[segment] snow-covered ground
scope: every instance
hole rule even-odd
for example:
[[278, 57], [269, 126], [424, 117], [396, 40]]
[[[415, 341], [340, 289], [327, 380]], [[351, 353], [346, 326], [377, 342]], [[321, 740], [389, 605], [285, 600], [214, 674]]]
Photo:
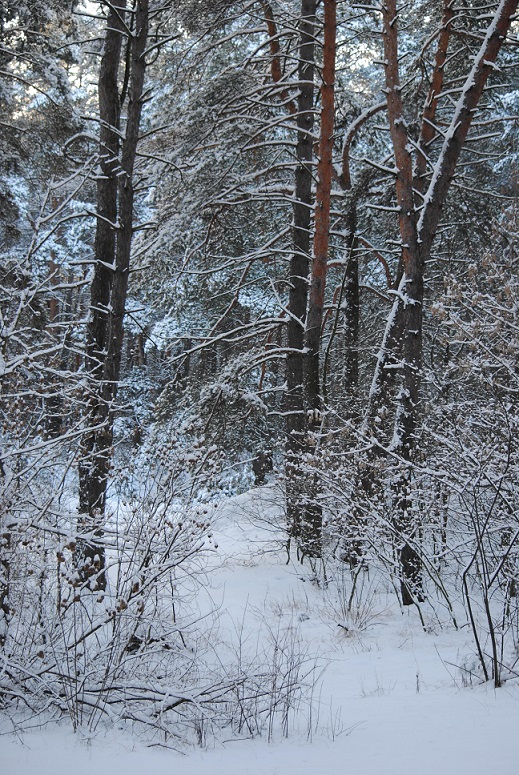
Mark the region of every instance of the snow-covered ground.
[[426, 612], [426, 633], [414, 609], [402, 613], [392, 592], [366, 575], [354, 616], [348, 616], [331, 583], [327, 590], [312, 583], [309, 566], [290, 563], [275, 525], [279, 515], [274, 488], [265, 487], [221, 504], [214, 519], [218, 551], [199, 605], [218, 608], [218, 627], [214, 649], [232, 641], [246, 653], [255, 649], [285, 649], [287, 658], [298, 661], [318, 679], [289, 721], [290, 730], [287, 739], [275, 728], [271, 738], [234, 738], [182, 753], [169, 748], [146, 747], [146, 740], [114, 731], [89, 738], [66, 727], [36, 729], [20, 737], [0, 736], [0, 775], [169, 775], [178, 771], [185, 775], [308, 775], [321, 772], [360, 773], [364, 775], [498, 775], [519, 774], [519, 682], [509, 682], [497, 692], [489, 685], [482, 685], [469, 671], [476, 662], [468, 628], [455, 629]]

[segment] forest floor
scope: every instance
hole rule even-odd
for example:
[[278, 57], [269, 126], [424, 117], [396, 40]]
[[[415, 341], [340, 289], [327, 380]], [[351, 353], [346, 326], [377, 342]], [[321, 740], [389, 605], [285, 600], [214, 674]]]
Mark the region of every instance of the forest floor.
[[164, 748], [148, 748], [144, 737], [132, 738], [123, 732], [73, 733], [69, 726], [47, 727], [24, 732], [22, 736], [0, 735], [0, 774], [7, 775], [165, 775], [178, 772], [187, 775], [309, 775], [325, 771], [369, 775], [492, 775], [516, 775], [519, 771], [519, 681], [509, 681], [499, 690], [478, 680], [474, 645], [468, 626], [461, 620], [457, 631], [443, 614], [442, 620], [424, 606], [425, 631], [415, 609], [401, 611], [393, 590], [363, 572], [352, 613], [347, 613], [346, 599], [332, 582], [327, 588], [314, 583], [309, 566], [288, 561], [279, 527], [279, 501], [273, 487], [263, 487], [221, 503], [216, 510], [214, 533], [219, 547], [202, 593], [201, 611], [208, 604], [217, 610], [214, 638], [215, 655], [222, 643], [223, 654], [232, 642], [243, 653], [271, 645], [274, 660], [281, 651], [300, 673], [308, 673], [309, 690], [288, 716], [288, 737], [279, 723], [254, 739], [229, 734], [217, 743], [208, 735], [202, 746], [181, 752]]

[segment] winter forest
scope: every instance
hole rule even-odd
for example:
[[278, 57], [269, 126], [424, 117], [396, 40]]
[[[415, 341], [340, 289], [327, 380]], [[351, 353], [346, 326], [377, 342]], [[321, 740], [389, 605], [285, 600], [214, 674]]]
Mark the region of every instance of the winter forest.
[[[345, 759], [359, 719], [340, 698], [322, 700], [326, 674], [339, 676], [341, 660], [383, 649], [403, 626], [437, 661], [435, 677], [470, 702], [491, 695], [508, 718], [519, 708], [519, 111], [517, 0], [360, 0], [1, 0], [0, 13], [0, 732], [7, 735], [59, 728], [94, 737], [116, 730], [163, 752], [191, 752], [232, 741], [273, 743], [291, 736], [340, 738]], [[417, 661], [412, 673], [414, 703], [428, 684]], [[391, 689], [378, 684], [368, 698]], [[317, 654], [312, 639], [329, 644]]]

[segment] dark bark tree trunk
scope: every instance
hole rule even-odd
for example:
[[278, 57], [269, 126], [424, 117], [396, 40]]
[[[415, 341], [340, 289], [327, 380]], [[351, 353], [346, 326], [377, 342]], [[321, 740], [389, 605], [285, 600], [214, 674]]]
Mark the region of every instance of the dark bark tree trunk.
[[[361, 176], [356, 182], [352, 183], [350, 168], [350, 152], [352, 143], [361, 127], [372, 117], [387, 107], [384, 101], [366, 109], [349, 126], [344, 139], [342, 154], [342, 167], [338, 182], [346, 195], [345, 199], [346, 203], [344, 220], [347, 234], [346, 245], [346, 267], [343, 296], [345, 335], [345, 354], [343, 376], [346, 397], [351, 396], [356, 392], [359, 376], [358, 343], [360, 316], [359, 270], [357, 251], [357, 221], [359, 200], [366, 192], [373, 175], [371, 170]], [[386, 273], [390, 272], [386, 264]]]
[[359, 271], [356, 234], [357, 226], [357, 201], [351, 201], [346, 216], [346, 227], [348, 235], [346, 246], [346, 266], [344, 288], [344, 324], [345, 332], [344, 339], [345, 351], [344, 356], [343, 377], [346, 399], [350, 399], [356, 394], [359, 380], [359, 354], [358, 350], [359, 340], [360, 312]]
[[[351, 419], [355, 416], [354, 403], [358, 388], [359, 376], [359, 336], [360, 314], [359, 269], [357, 246], [357, 212], [359, 189], [351, 191], [347, 199], [345, 222], [347, 232], [346, 251], [346, 263], [342, 305], [344, 309], [344, 356], [342, 380], [344, 386], [345, 416]], [[348, 562], [352, 568], [358, 564], [363, 554], [362, 531], [362, 516], [354, 496], [347, 509], [348, 517], [343, 524], [341, 534], [341, 557], [344, 562]], [[348, 442], [353, 448], [354, 440], [349, 438]]]
[[293, 253], [290, 261], [287, 336], [286, 377], [287, 388], [285, 402], [286, 424], [286, 437], [285, 460], [287, 521], [289, 536], [298, 539], [301, 532], [302, 510], [302, 500], [305, 489], [305, 477], [301, 470], [301, 458], [305, 448], [306, 421], [303, 390], [304, 336], [307, 312], [309, 267], [311, 242], [312, 182], [314, 107], [315, 37], [317, 0], [302, 0], [299, 27], [299, 58], [298, 69], [299, 91], [297, 102], [297, 136], [295, 182], [293, 214]]
[[[0, 533], [0, 650], [4, 649], [7, 637], [11, 615], [10, 593], [11, 571], [11, 564], [10, 560], [11, 548], [11, 533], [7, 526], [2, 524], [2, 529]], [[4, 476], [3, 467], [0, 466], [0, 482], [3, 482]], [[4, 513], [0, 514], [0, 520], [3, 523], [7, 515], [3, 508]]]
[[105, 568], [105, 554], [102, 542], [107, 485], [112, 459], [113, 423], [122, 352], [123, 330], [133, 229], [133, 173], [139, 133], [145, 68], [144, 54], [148, 35], [148, 0], [137, 0], [133, 29], [128, 40], [128, 106], [123, 138], [121, 142], [119, 79], [123, 36], [126, 29], [124, 21], [125, 5], [110, 6], [105, 43], [99, 79], [100, 145], [102, 176], [98, 181], [98, 216], [95, 246], [95, 267], [91, 289], [90, 316], [87, 332], [86, 363], [90, 384], [90, 393], [87, 420], [89, 426], [84, 438], [81, 453], [79, 494], [80, 526], [91, 534], [77, 544], [76, 559], [83, 579], [93, 576], [92, 586], [102, 589], [106, 587]]
[[320, 423], [319, 416], [322, 402], [321, 389], [321, 370], [320, 365], [321, 335], [328, 264], [330, 219], [332, 175], [333, 169], [332, 159], [335, 111], [334, 105], [335, 53], [336, 19], [336, 0], [324, 0], [324, 53], [321, 95], [321, 118], [315, 213], [314, 254], [311, 271], [309, 304], [305, 336], [306, 355], [305, 384], [305, 397], [310, 419], [310, 429], [319, 431]]

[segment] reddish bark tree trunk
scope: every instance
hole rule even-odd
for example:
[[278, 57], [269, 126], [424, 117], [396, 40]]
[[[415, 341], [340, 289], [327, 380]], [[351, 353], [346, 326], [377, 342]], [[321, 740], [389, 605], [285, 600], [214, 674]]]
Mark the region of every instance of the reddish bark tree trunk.
[[[321, 391], [321, 340], [328, 262], [332, 178], [333, 166], [332, 161], [335, 111], [334, 104], [336, 37], [336, 0], [324, 0], [324, 50], [321, 95], [321, 118], [315, 213], [314, 255], [311, 272], [309, 302], [305, 336], [305, 383], [304, 388], [307, 420], [306, 443], [306, 453], [309, 463], [317, 446], [321, 425], [322, 396]], [[301, 530], [301, 549], [305, 555], [316, 557], [321, 555], [322, 532], [322, 511], [317, 499], [318, 491], [317, 474], [309, 477], [310, 482]]]

